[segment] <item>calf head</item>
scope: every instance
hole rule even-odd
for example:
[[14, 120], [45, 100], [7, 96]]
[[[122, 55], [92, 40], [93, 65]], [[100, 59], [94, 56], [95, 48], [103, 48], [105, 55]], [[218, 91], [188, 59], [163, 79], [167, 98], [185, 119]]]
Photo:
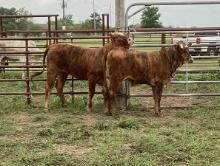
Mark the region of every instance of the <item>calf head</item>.
[[192, 63], [193, 61], [193, 57], [192, 59], [191, 55], [189, 51], [189, 47], [193, 44], [191, 43], [190, 43], [186, 45], [183, 41], [180, 41], [174, 45], [175, 49], [177, 53], [178, 58], [181, 59], [183, 64], [186, 63]]
[[112, 44], [116, 47], [123, 47], [129, 49], [129, 48], [133, 43], [133, 42], [132, 38], [126, 37], [128, 36], [122, 33], [116, 32], [112, 33], [110, 33], [110, 37]]

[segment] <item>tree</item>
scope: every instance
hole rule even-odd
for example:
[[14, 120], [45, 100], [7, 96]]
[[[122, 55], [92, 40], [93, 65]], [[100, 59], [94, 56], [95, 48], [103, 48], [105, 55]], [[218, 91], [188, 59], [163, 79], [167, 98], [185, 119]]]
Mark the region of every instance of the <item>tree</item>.
[[[10, 18], [6, 18], [4, 19], [3, 20], [3, 25], [6, 30], [25, 30], [28, 26], [28, 25], [31, 21], [30, 19], [30, 22], [28, 18], [22, 18], [14, 19]], [[0, 15], [30, 15], [31, 13], [27, 11], [23, 8], [17, 10], [17, 9], [13, 7], [9, 9], [2, 7], [0, 7]]]
[[74, 24], [74, 21], [72, 19], [72, 15], [66, 15], [63, 20], [63, 18], [62, 18], [58, 20], [58, 27], [62, 27], [64, 24], [67, 28], [68, 27], [72, 28]]
[[93, 18], [94, 14], [95, 14], [95, 21], [96, 27], [97, 29], [101, 28], [101, 19], [99, 14], [95, 12], [96, 13], [93, 13], [90, 15], [90, 19], [86, 19], [82, 24], [82, 26], [81, 24], [82, 29], [93, 29], [94, 27], [94, 19]]
[[[16, 24], [15, 20], [13, 20], [9, 18], [5, 18], [4, 20], [3, 18], [3, 25], [5, 29], [11, 29], [9, 30], [13, 29], [16, 29]], [[0, 15], [17, 15], [16, 9], [14, 7], [9, 9], [2, 7], [0, 7]]]
[[[94, 25], [94, 16], [95, 16], [95, 20], [96, 28], [100, 28], [101, 26], [101, 20], [100, 15], [96, 12], [92, 13], [90, 16], [91, 20], [93, 23], [93, 24]], [[93, 29], [95, 27], [93, 26]]]
[[157, 28], [162, 27], [162, 23], [158, 21], [160, 20], [159, 19], [161, 15], [161, 14], [157, 12], [159, 12], [159, 8], [157, 7], [149, 6], [148, 5], [144, 11], [143, 11], [141, 19], [141, 27], [148, 28]]
[[[57, 23], [58, 25], [58, 29], [62, 29], [62, 25], [63, 27], [65, 24], [67, 30], [68, 29], [72, 29], [74, 25], [74, 22], [72, 17], [74, 16], [71, 15], [66, 15], [63, 20], [63, 18], [58, 19]], [[51, 25], [54, 26], [55, 25], [55, 21], [51, 21]]]
[[[17, 29], [22, 30], [27, 30], [28, 26], [32, 21], [30, 18], [18, 18], [17, 20], [16, 18], [17, 28]], [[31, 15], [31, 13], [30, 12], [25, 10], [24, 8], [21, 8], [17, 10], [17, 14], [15, 15]]]

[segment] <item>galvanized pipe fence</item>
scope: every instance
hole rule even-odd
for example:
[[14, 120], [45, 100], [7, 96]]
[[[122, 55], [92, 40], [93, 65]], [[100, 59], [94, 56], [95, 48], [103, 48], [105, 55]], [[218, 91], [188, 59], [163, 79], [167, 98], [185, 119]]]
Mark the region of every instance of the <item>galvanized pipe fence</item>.
[[[166, 36], [172, 36], [172, 34], [179, 34], [181, 37], [184, 33], [187, 42], [189, 35], [194, 35], [199, 32], [212, 33], [216, 33], [219, 37], [220, 31], [220, 27], [188, 28], [189, 29], [181, 28], [174, 29], [166, 28], [155, 28], [136, 30], [134, 28], [132, 33], [131, 30], [128, 26], [128, 20], [132, 17], [138, 13], [142, 11], [148, 6], [156, 5], [157, 6], [165, 5], [169, 6], [184, 5], [213, 5], [220, 4], [220, 1], [181, 1], [177, 2], [152, 2], [134, 3], [127, 7], [125, 14], [125, 30], [128, 31], [131, 36], [135, 39], [135, 35], [141, 38], [140, 35], [147, 35], [144, 37], [152, 37], [152, 34], [156, 39], [161, 38], [160, 43], [154, 41], [150, 43], [145, 42], [141, 41], [137, 42], [132, 48], [139, 49], [152, 50], [159, 49], [162, 47], [166, 47], [172, 44], [172, 40], [167, 42]], [[187, 64], [182, 68], [177, 71], [185, 73], [185, 81], [171, 81], [171, 84], [185, 84], [185, 93], [178, 94], [176, 93], [163, 93], [163, 96], [219, 96], [220, 94], [219, 92], [211, 93], [190, 93], [188, 90], [190, 84], [201, 84], [220, 83], [220, 80], [214, 81], [210, 80], [200, 81], [193, 81], [189, 80], [189, 74], [192, 72], [196, 73], [207, 72], [220, 72], [220, 67], [212, 68], [190, 68], [188, 64]], [[202, 59], [217, 59], [218, 63], [220, 62], [219, 57], [220, 49], [220, 45], [219, 41], [213, 40], [215, 41], [209, 41], [212, 43], [193, 43], [192, 47], [197, 48], [198, 46], [202, 48], [203, 47], [217, 48], [219, 49], [214, 51], [216, 56], [211, 56], [206, 53], [200, 54], [194, 57], [195, 60]], [[125, 98], [124, 102], [126, 107], [128, 106], [128, 102], [130, 97], [151, 97], [153, 94], [130, 94], [130, 84], [126, 81], [124, 84], [124, 91], [122, 88], [122, 93]], [[136, 6], [142, 6], [141, 8], [129, 15], [129, 10]]]
[[[211, 55], [207, 52], [193, 56], [194, 62], [195, 63], [200, 60], [206, 60], [202, 65], [200, 61], [197, 66], [193, 64], [190, 67], [187, 63], [182, 67], [178, 69], [176, 73], [179, 74], [181, 73], [185, 75], [185, 80], [175, 80], [175, 76], [171, 83], [172, 84], [180, 84], [185, 85], [185, 93], [164, 93], [163, 96], [173, 97], [178, 96], [182, 97], [187, 96], [219, 96], [220, 92], [210, 93], [199, 93], [201, 92], [193, 93], [188, 90], [191, 84], [219, 84], [220, 80], [190, 80], [189, 77], [192, 74], [216, 73], [219, 73], [220, 69], [219, 62], [220, 58], [220, 54], [219, 50], [215, 52], [218, 55]], [[135, 43], [132, 48], [137, 50], [146, 51], [158, 50], [162, 47], [168, 47], [174, 44], [171, 39], [177, 36], [181, 36], [185, 35], [185, 37], [181, 38], [187, 42], [188, 34], [194, 34], [199, 32], [210, 33], [215, 33], [216, 35], [220, 33], [220, 27], [212, 28], [212, 30], [205, 30], [203, 32], [201, 28], [199, 28], [199, 31], [195, 28], [185, 31], [181, 28], [182, 32], [178, 30], [177, 32], [175, 28], [165, 30], [161, 29], [155, 32], [150, 30], [150, 32], [146, 29], [145, 33], [143, 28], [140, 33], [137, 28], [136, 32], [130, 32], [130, 35], [133, 36]], [[220, 47], [220, 40], [216, 41], [208, 41], [211, 42], [216, 42], [214, 43], [203, 43], [197, 44], [196, 42], [192, 43], [191, 49], [198, 47]], [[123, 94], [129, 99], [131, 97], [151, 97], [153, 94], [136, 94], [130, 93], [130, 87], [125, 87], [128, 89], [127, 94]], [[211, 63], [208, 67], [204, 66], [209, 64], [204, 63], [209, 61], [215, 63], [215, 67], [214, 68]], [[163, 37], [168, 38], [168, 40], [162, 40]], [[152, 44], [152, 40], [155, 42]], [[148, 37], [151, 35], [151, 38]], [[143, 39], [140, 41], [138, 40]], [[162, 42], [167, 41], [164, 43]]]

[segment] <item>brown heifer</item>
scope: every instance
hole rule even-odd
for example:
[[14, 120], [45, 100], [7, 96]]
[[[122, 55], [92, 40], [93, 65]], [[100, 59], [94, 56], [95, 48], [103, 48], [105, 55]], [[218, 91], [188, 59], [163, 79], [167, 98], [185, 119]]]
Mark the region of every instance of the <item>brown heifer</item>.
[[[92, 111], [92, 99], [94, 95], [95, 91], [95, 87], [97, 83], [103, 84], [103, 77], [104, 73], [103, 68], [104, 60], [108, 52], [115, 47], [122, 47], [128, 49], [130, 45], [129, 40], [126, 36], [120, 33], [110, 33], [111, 42], [100, 48], [87, 48], [79, 46], [68, 44], [54, 44], [49, 46], [46, 50], [43, 59], [43, 65], [44, 67], [46, 55], [47, 57], [47, 81], [45, 89], [46, 94], [45, 95], [45, 111], [48, 112], [49, 110], [49, 101], [51, 90], [56, 79], [56, 88], [61, 101], [63, 106], [67, 103], [66, 102], [63, 93], [63, 88], [68, 75], [71, 74], [72, 76], [81, 80], [88, 80], [89, 86], [89, 97], [87, 107], [87, 111], [90, 112]], [[36, 76], [42, 74], [45, 69], [43, 67], [43, 71], [35, 74], [31, 76], [31, 79]]]
[[160, 102], [164, 85], [166, 85], [170, 80], [177, 68], [183, 65], [184, 63], [192, 61], [191, 55], [190, 55], [188, 47], [182, 42], [178, 42], [177, 44], [172, 46], [168, 48], [163, 48], [159, 51], [149, 52], [141, 52], [130, 50], [126, 50], [123, 48], [116, 48], [110, 51], [107, 56], [106, 65], [106, 87], [108, 91], [109, 95], [109, 102], [108, 109], [111, 114], [111, 107], [113, 107], [114, 112], [117, 113], [116, 102], [116, 93], [120, 84], [124, 80], [128, 80], [134, 83], [143, 84], [149, 84], [152, 88], [155, 105], [155, 114], [159, 117], [161, 112], [160, 109]]

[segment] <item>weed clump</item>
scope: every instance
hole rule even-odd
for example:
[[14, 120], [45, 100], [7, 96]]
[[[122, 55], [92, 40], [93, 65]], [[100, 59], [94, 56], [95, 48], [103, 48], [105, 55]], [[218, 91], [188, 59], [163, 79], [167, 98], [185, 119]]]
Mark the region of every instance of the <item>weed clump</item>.
[[139, 122], [137, 120], [133, 119], [125, 119], [127, 120], [123, 120], [118, 123], [118, 127], [125, 129], [139, 129]]

